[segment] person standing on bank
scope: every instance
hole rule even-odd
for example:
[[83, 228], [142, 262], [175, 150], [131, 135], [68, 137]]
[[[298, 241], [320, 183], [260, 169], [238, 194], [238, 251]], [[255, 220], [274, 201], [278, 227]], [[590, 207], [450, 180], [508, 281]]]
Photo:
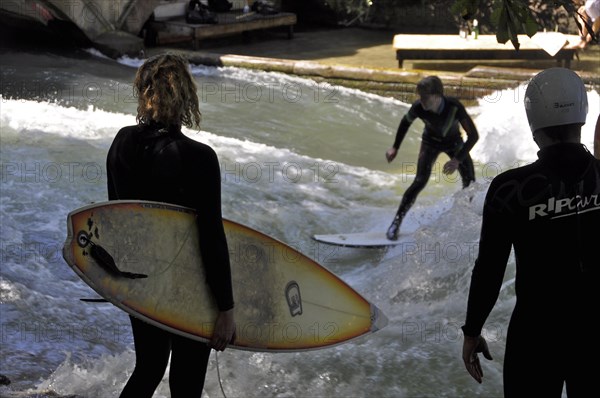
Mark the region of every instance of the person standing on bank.
[[197, 220], [199, 227], [199, 243], [207, 280], [219, 309], [211, 342], [207, 344], [171, 333], [132, 317], [131, 321], [136, 355], [135, 368], [120, 397], [151, 397], [161, 381], [171, 356], [169, 384], [172, 397], [201, 397], [211, 348], [222, 351], [234, 338], [233, 298], [229, 254], [222, 220], [221, 203], [220, 170], [217, 157], [213, 149], [182, 134], [181, 126], [198, 127], [201, 119], [195, 82], [190, 74], [188, 62], [181, 56], [167, 54], [149, 58], [138, 70], [133, 85], [138, 98], [137, 125], [122, 128], [115, 137], [107, 156], [108, 190], [109, 200], [126, 199], [160, 201], [193, 208], [197, 211]]
[[[405, 192], [394, 219], [387, 231], [386, 235], [389, 240], [396, 240], [403, 219], [418, 195], [426, 185], [431, 175], [433, 164], [442, 152], [446, 153], [451, 159], [443, 166], [443, 173], [449, 175], [458, 169], [462, 180], [463, 188], [475, 180], [475, 175], [473, 163], [469, 153], [479, 138], [476, 127], [460, 101], [456, 98], [444, 96], [442, 81], [436, 76], [428, 76], [418, 82], [416, 90], [419, 98], [402, 118], [398, 128], [393, 146], [386, 151], [386, 158], [389, 163], [393, 161], [404, 138], [410, 126], [416, 118], [420, 118], [425, 123], [420, 151], [418, 156], [416, 177], [413, 182]], [[462, 140], [459, 124], [463, 127], [467, 135], [466, 143]]]
[[550, 68], [539, 73], [530, 81], [525, 94], [525, 109], [534, 140], [539, 147], [538, 160], [531, 164], [501, 173], [491, 181], [484, 205], [478, 256], [472, 272], [467, 308], [462, 356], [467, 371], [477, 382], [482, 383], [483, 373], [478, 354], [492, 360], [486, 341], [482, 334], [482, 328], [496, 301], [502, 288], [507, 261], [513, 247], [516, 266], [515, 294], [516, 302], [508, 327], [503, 368], [504, 397], [560, 397], [565, 383], [568, 397], [590, 397], [597, 388], [598, 365], [594, 362], [600, 351], [591, 332], [591, 323], [600, 311], [598, 230], [600, 223], [600, 162], [580, 143], [581, 127], [586, 121], [588, 106], [585, 86], [576, 73], [565, 68]]

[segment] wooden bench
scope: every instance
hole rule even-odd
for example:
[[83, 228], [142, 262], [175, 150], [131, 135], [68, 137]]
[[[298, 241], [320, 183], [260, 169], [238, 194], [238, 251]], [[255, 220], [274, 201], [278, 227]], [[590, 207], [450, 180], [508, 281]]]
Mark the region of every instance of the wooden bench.
[[516, 50], [510, 41], [504, 44], [498, 43], [495, 35], [481, 35], [476, 39], [471, 36], [464, 38], [458, 35], [431, 35], [399, 34], [394, 36], [393, 46], [396, 51], [396, 56], [400, 69], [403, 65], [403, 61], [407, 59], [435, 60], [444, 59], [461, 60], [482, 59], [502, 60], [511, 59], [543, 60], [554, 59], [566, 67], [570, 67], [570, 63], [577, 51], [576, 45], [581, 39], [576, 35], [566, 35], [556, 32], [538, 33], [531, 38], [525, 35], [519, 35], [520, 50]]
[[287, 35], [288, 39], [293, 39], [293, 28], [297, 21], [296, 13], [280, 13], [269, 15], [264, 15], [253, 12], [245, 13], [241, 11], [233, 11], [224, 13], [216, 13], [217, 20], [217, 24], [190, 24], [186, 22], [184, 17], [177, 17], [172, 19], [151, 22], [151, 27], [157, 32], [157, 44], [163, 44], [187, 41], [192, 41], [194, 50], [198, 49], [199, 42], [205, 38], [220, 37], [254, 30], [274, 28], [282, 26], [287, 27]]

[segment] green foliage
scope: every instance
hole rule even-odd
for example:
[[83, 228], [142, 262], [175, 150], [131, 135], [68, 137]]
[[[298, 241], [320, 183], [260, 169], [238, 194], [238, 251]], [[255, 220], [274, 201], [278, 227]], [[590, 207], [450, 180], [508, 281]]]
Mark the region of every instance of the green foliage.
[[477, 12], [480, 7], [480, 0], [456, 0], [456, 1], [451, 8], [451, 10], [454, 14], [458, 14], [461, 18], [465, 20], [469, 20], [473, 19]]
[[[496, 27], [496, 38], [499, 43], [506, 43], [509, 39], [517, 51], [520, 46], [518, 39], [518, 34], [524, 33], [531, 37], [538, 31], [539, 26], [533, 17], [529, 7], [523, 0], [497, 0], [493, 6], [493, 10], [491, 18], [492, 22]], [[471, 19], [476, 13], [480, 5], [480, 0], [457, 0], [453, 6], [452, 11], [459, 14], [463, 19]]]
[[510, 41], [515, 48], [519, 49], [518, 35], [523, 34], [530, 36], [541, 30], [556, 31], [573, 34], [580, 25], [576, 18], [578, 6], [571, 0], [440, 0], [434, 1], [414, 0], [309, 0], [313, 1], [326, 2], [335, 14], [338, 24], [349, 26], [355, 24], [369, 23], [393, 28], [397, 31], [416, 33], [450, 33], [460, 26], [464, 26], [474, 19], [478, 20], [480, 34], [495, 34], [499, 43], [506, 43]]
[[[540, 25], [534, 16], [534, 9], [536, 15], [540, 21], [545, 22], [554, 18], [556, 10], [562, 7], [566, 10], [569, 15], [575, 16], [577, 13], [574, 3], [570, 0], [541, 1], [537, 0], [530, 1], [524, 0], [495, 0], [492, 6], [492, 10], [491, 21], [496, 29], [496, 38], [499, 43], [506, 43], [509, 39], [517, 51], [520, 46], [518, 39], [518, 34], [525, 34], [530, 37], [540, 30]], [[483, 5], [481, 0], [456, 0], [452, 7], [451, 11], [465, 20], [469, 20], [473, 18]]]
[[530, 10], [527, 4], [519, 0], [502, 0], [492, 14], [492, 20], [497, 27], [496, 38], [499, 43], [506, 43], [509, 39], [517, 51], [520, 46], [517, 35], [523, 32], [530, 37], [534, 35], [539, 29], [539, 25], [533, 18]]

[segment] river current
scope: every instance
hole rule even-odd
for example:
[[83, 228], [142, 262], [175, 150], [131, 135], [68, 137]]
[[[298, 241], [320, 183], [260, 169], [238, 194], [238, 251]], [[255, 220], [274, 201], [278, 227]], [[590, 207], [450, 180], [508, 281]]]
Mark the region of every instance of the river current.
[[[514, 260], [511, 256], [500, 297], [484, 329], [495, 361], [484, 361], [484, 383], [479, 385], [466, 373], [461, 360], [462, 332], [470, 274], [477, 252], [483, 200], [491, 179], [500, 172], [536, 160], [536, 149], [527, 125], [523, 104], [524, 87], [495, 92], [468, 109], [482, 136], [471, 153], [476, 164], [477, 182], [463, 191], [458, 176], [445, 176], [440, 172], [446, 157], [439, 157], [430, 181], [405, 220], [400, 244], [394, 248], [365, 250], [333, 247], [313, 242], [312, 234], [385, 230], [390, 223], [402, 194], [414, 177], [422, 124], [414, 122], [394, 163], [387, 164], [383, 153], [392, 144], [399, 121], [410, 105], [388, 98], [278, 73], [231, 68], [191, 66], [198, 86], [203, 120], [201, 131], [184, 129], [185, 134], [214, 148], [221, 163], [223, 216], [266, 233], [300, 250], [337, 274], [387, 315], [390, 325], [374, 334], [331, 348], [303, 353], [270, 354], [229, 350], [211, 356], [204, 393], [211, 397], [290, 397], [439, 397], [502, 396], [501, 372], [507, 324], [514, 302]], [[110, 304], [89, 304], [79, 300], [96, 294], [72, 272], [61, 257], [68, 212], [89, 203], [107, 200], [105, 156], [115, 133], [123, 126], [135, 124], [136, 105], [131, 85], [139, 59], [110, 60], [91, 50], [60, 53], [2, 50], [0, 113], [1, 163], [0, 373], [10, 378], [13, 384], [0, 388], [0, 395], [10, 397], [52, 393], [90, 397], [117, 397], [134, 366], [134, 353], [128, 317]], [[583, 130], [583, 143], [592, 148], [593, 117]], [[589, 91], [591, 116], [600, 109], [598, 92]], [[167, 375], [154, 397], [169, 397]]]

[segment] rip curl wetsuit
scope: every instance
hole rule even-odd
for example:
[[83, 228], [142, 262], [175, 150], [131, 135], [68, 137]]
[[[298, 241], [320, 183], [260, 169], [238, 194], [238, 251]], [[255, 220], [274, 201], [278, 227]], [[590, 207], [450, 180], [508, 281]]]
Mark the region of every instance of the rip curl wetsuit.
[[600, 160], [595, 159], [582, 144], [557, 144], [539, 150], [537, 162], [499, 174], [491, 183], [485, 200], [478, 257], [473, 270], [465, 324], [462, 329], [467, 336], [480, 336], [483, 326], [497, 299], [502, 286], [507, 261], [513, 247], [516, 264], [516, 279], [515, 284], [516, 302], [508, 329], [504, 365], [504, 391], [506, 397], [560, 397], [565, 381], [569, 397], [589, 397], [597, 390], [598, 358], [599, 352], [596, 329], [591, 327], [600, 312], [599, 274], [600, 264]]
[[[437, 112], [428, 111], [423, 108], [420, 100], [414, 102], [409, 110], [403, 117], [398, 128], [393, 146], [397, 150], [400, 146], [411, 124], [419, 117], [425, 124], [420, 151], [418, 157], [416, 177], [409, 188], [405, 191], [396, 216], [402, 219], [414, 203], [418, 195], [426, 185], [431, 174], [433, 165], [440, 153], [444, 152], [451, 158], [457, 159], [460, 163], [458, 168], [464, 188], [475, 180], [474, 166], [469, 152], [478, 140], [478, 132], [472, 120], [461, 103], [456, 98], [443, 96], [440, 108]], [[460, 134], [459, 123], [464, 127], [468, 139], [464, 142]]]
[[[166, 202], [196, 209], [199, 228], [199, 243], [207, 280], [220, 310], [225, 311], [233, 308], [233, 300], [229, 254], [222, 221], [221, 204], [221, 184], [219, 164], [216, 154], [209, 146], [195, 141], [182, 134], [178, 126], [166, 126], [154, 123], [149, 125], [140, 125], [125, 127], [118, 132], [108, 153], [107, 162], [109, 200], [128, 199]], [[210, 349], [206, 344], [173, 334], [131, 317], [136, 353], [136, 367], [121, 396], [128, 397], [151, 396], [163, 377], [171, 353], [170, 385], [172, 396], [201, 397]]]

